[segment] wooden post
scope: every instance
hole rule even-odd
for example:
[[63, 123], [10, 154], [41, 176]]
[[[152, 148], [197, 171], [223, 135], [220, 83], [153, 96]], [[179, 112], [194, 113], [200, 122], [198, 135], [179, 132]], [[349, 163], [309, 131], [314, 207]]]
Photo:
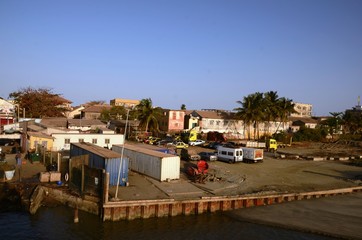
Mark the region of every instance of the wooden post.
[[82, 167], [81, 180], [81, 193], [83, 193], [84, 189], [84, 183], [85, 173], [85, 169], [83, 168], [85, 168], [83, 164], [82, 163]]
[[[52, 156], [53, 158], [52, 153], [51, 151], [50, 154], [50, 163], [51, 165], [53, 161], [52, 160]], [[45, 147], [44, 148], [45, 150]]]
[[45, 152], [45, 147], [43, 147], [43, 152], [42, 150], [43, 156], [43, 165], [45, 165], [45, 154], [46, 150]]
[[72, 176], [72, 162], [71, 164], [72, 160], [70, 157], [69, 161], [68, 166], [69, 182], [71, 182]]
[[109, 173], [105, 172], [105, 170], [103, 170], [104, 183], [103, 184], [103, 195], [104, 203], [108, 203], [109, 189]]
[[61, 155], [58, 151], [57, 156], [57, 171], [60, 172], [60, 166], [61, 160], [60, 162], [61, 156]]
[[78, 208], [76, 207], [74, 211], [74, 223], [78, 223], [79, 221], [78, 212]]

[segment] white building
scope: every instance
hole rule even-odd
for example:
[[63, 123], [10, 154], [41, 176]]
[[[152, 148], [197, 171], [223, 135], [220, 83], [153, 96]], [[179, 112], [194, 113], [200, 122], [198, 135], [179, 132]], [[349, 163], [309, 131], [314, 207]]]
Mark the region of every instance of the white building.
[[107, 148], [111, 149], [114, 144], [123, 144], [124, 142], [124, 135], [122, 134], [98, 134], [76, 133], [53, 133], [52, 136], [54, 140], [53, 141], [53, 151], [68, 150], [70, 150], [70, 143], [86, 142], [91, 143], [98, 146]]
[[308, 104], [304, 103], [293, 102], [293, 103], [295, 106], [294, 108], [297, 113], [293, 113], [292, 112], [291, 117], [312, 117], [312, 104]]

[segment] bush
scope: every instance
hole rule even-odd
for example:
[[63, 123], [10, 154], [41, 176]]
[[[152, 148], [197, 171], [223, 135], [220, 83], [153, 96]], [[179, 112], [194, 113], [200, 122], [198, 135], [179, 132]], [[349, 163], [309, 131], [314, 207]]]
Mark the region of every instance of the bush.
[[296, 141], [323, 141], [327, 135], [328, 134], [326, 130], [324, 129], [318, 128], [314, 129], [303, 127], [301, 127], [299, 131], [293, 134], [293, 140]]

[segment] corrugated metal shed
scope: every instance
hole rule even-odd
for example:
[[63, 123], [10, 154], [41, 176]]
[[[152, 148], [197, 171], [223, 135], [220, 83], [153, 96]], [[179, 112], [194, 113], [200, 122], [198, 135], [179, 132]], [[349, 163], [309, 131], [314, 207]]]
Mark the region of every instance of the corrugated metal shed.
[[120, 180], [119, 185], [126, 186], [128, 179], [128, 168], [129, 162], [128, 158], [124, 157], [121, 162], [121, 154], [110, 150], [105, 148], [100, 147], [90, 143], [80, 142], [82, 143], [71, 143], [70, 150], [70, 159], [74, 156], [87, 155], [89, 156], [89, 167], [93, 168], [104, 169], [109, 173], [110, 177], [110, 185], [117, 185], [118, 173], [120, 164], [122, 164], [121, 171]]
[[[129, 144], [124, 144], [124, 156], [129, 159], [129, 166], [131, 170], [141, 173], [154, 178], [160, 181], [165, 181], [180, 178], [180, 160], [179, 156], [173, 155], [158, 151], [157, 149], [146, 148], [141, 145]], [[112, 150], [121, 153], [122, 151], [123, 145], [113, 145]]]

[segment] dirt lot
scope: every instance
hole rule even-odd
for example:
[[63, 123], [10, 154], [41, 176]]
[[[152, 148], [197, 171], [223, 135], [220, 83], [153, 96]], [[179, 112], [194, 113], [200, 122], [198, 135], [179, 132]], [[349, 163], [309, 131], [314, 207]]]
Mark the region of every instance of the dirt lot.
[[[210, 172], [214, 172], [217, 177], [220, 177], [220, 182], [225, 182], [234, 187], [226, 188], [221, 188], [212, 193], [219, 195], [227, 194], [233, 194], [237, 195], [242, 194], [262, 194], [282, 192], [300, 192], [333, 189], [357, 186], [362, 185], [362, 165], [357, 166], [349, 160], [321, 160], [321, 158], [333, 157], [336, 159], [339, 157], [362, 156], [362, 148], [359, 146], [354, 146], [343, 144], [327, 146], [326, 144], [316, 143], [304, 143], [302, 144], [293, 144], [293, 146], [281, 149], [276, 153], [272, 153], [264, 152], [264, 161], [259, 163], [240, 163], [230, 164], [223, 162], [210, 162]], [[184, 169], [188, 166], [193, 163], [181, 161]], [[318, 161], [306, 160], [312, 156], [318, 157]], [[198, 147], [196, 151], [205, 151], [206, 149]], [[207, 182], [205, 188], [209, 185], [216, 184]], [[185, 173], [183, 176], [188, 177]]]
[[[170, 196], [174, 196], [182, 198], [209, 196], [230, 195], [234, 195], [286, 193], [325, 190], [358, 186], [362, 186], [362, 165], [357, 166], [349, 160], [324, 160], [320, 161], [306, 160], [307, 156], [327, 156], [344, 157], [357, 155], [362, 156], [362, 148], [348, 145], [325, 148], [324, 144], [308, 143], [302, 144], [295, 144], [291, 147], [280, 149], [277, 154], [264, 152], [264, 161], [257, 163], [247, 163], [241, 162], [233, 164], [218, 161], [209, 163], [210, 167], [209, 172], [210, 177], [204, 184], [200, 183], [193, 183], [193, 179], [186, 174], [187, 167], [196, 163], [182, 160], [181, 163], [181, 180], [169, 183], [157, 183], [147, 180], [145, 177], [135, 173], [129, 173], [130, 187], [126, 189], [130, 194], [121, 193], [129, 199], [144, 199], [164, 197], [166, 192]], [[22, 172], [23, 182], [38, 182], [38, 172], [45, 171], [45, 167], [41, 164], [32, 164], [28, 162], [22, 168]], [[189, 147], [197, 152], [214, 150], [198, 147]], [[9, 163], [15, 164], [14, 155], [10, 154], [6, 156]], [[191, 182], [199, 190], [192, 194], [191, 184], [182, 184]], [[166, 190], [159, 192], [155, 186], [159, 188], [165, 187]], [[18, 175], [17, 174], [12, 181], [18, 181]], [[286, 158], [280, 158], [283, 154]], [[173, 195], [169, 192], [178, 193]]]

